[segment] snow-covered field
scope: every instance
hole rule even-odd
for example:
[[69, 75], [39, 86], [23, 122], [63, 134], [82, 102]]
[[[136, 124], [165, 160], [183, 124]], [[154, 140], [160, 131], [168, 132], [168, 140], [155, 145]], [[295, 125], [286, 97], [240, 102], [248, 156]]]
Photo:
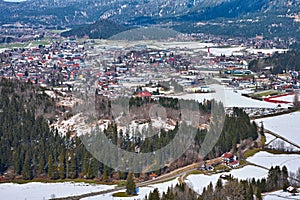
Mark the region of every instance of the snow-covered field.
[[154, 42], [151, 46], [151, 43], [149, 46], [150, 48], [153, 44], [154, 48], [155, 46], [161, 48], [172, 48], [189, 49], [201, 49], [209, 47], [212, 47], [216, 45], [212, 43], [207, 43], [189, 42], [167, 42], [169, 43], [163, 42]]
[[263, 108], [277, 108], [278, 104], [261, 101], [242, 96], [243, 93], [249, 93], [249, 91], [247, 90], [236, 90], [236, 91], [232, 88], [227, 87], [220, 85], [211, 85], [210, 87], [216, 91], [215, 93], [196, 93], [186, 94], [179, 96], [175, 96], [181, 99], [193, 99], [202, 102], [206, 99], [206, 100], [215, 99], [219, 101], [222, 101], [226, 108], [227, 107], [242, 107]]
[[271, 166], [277, 166], [275, 165], [282, 167], [285, 165], [288, 169], [288, 171], [295, 172], [300, 166], [300, 155], [294, 154], [273, 154], [266, 152], [263, 151], [258, 153], [253, 156], [248, 158], [247, 161], [269, 168], [271, 168]]
[[298, 145], [300, 145], [300, 128], [299, 124], [300, 118], [300, 112], [295, 112], [289, 114], [266, 118], [255, 120], [258, 122], [263, 122], [265, 128], [270, 130], [287, 139]]
[[217, 174], [211, 175], [210, 176], [202, 174], [197, 174], [199, 175], [189, 175], [185, 181], [189, 187], [199, 194], [201, 194], [204, 188], [208, 186], [210, 183], [210, 182], [215, 186], [221, 174]]
[[288, 49], [254, 49], [250, 48], [252, 49], [246, 49], [246, 51], [250, 52], [248, 53], [258, 54], [260, 52], [266, 54], [272, 54], [276, 52], [282, 53], [288, 51]]
[[[174, 186], [179, 182], [177, 181], [179, 180], [175, 179], [167, 182], [151, 185], [150, 185], [147, 187], [143, 187], [139, 188], [139, 191], [138, 196], [130, 197], [126, 198], [112, 197], [113, 193], [110, 193], [102, 195], [91, 197], [85, 198], [81, 200], [85, 200], [122, 200], [126, 199], [127, 200], [140, 200], [144, 199], [146, 195], [148, 196], [150, 192], [154, 190], [157, 187], [161, 195], [163, 192], [167, 192], [168, 187]], [[121, 190], [124, 192], [125, 192], [125, 190]]]
[[264, 169], [258, 167], [252, 166], [246, 166], [244, 167], [239, 169], [235, 169], [229, 172], [211, 175], [197, 174], [199, 175], [189, 175], [187, 178], [186, 182], [189, 186], [191, 188], [196, 192], [200, 194], [202, 193], [204, 187], [207, 187], [211, 181], [214, 187], [216, 183], [219, 178], [222, 174], [227, 175], [231, 174], [234, 178], [237, 178], [241, 180], [251, 179], [253, 178], [257, 179], [266, 178], [268, 173], [268, 171]]
[[250, 179], [255, 178], [256, 180], [259, 179], [266, 178], [268, 173], [268, 171], [262, 168], [257, 167], [249, 165], [239, 169], [235, 169], [228, 173], [230, 174], [235, 178], [237, 178], [241, 180]]
[[270, 143], [270, 142], [276, 138], [276, 137], [270, 134], [266, 133], [265, 134], [266, 140], [266, 144]]
[[242, 47], [232, 47], [230, 48], [210, 48], [210, 53], [216, 56], [226, 55], [227, 56], [233, 55], [235, 53], [240, 52], [246, 48]]
[[[10, 200], [44, 200], [52, 198], [64, 197], [83, 194], [87, 193], [103, 191], [103, 190], [114, 189], [115, 185], [110, 186], [108, 185], [95, 185], [83, 183], [73, 183], [69, 182], [61, 183], [43, 183], [33, 182], [25, 184], [20, 184], [6, 183], [0, 184], [0, 189], [1, 199]], [[139, 195], [131, 198], [126, 198], [127, 200], [142, 199], [152, 191], [156, 188], [158, 188], [160, 193], [167, 192], [168, 187], [175, 186], [178, 182], [177, 178], [170, 181], [153, 185], [149, 185], [148, 187], [143, 187], [139, 188]], [[89, 199], [90, 200], [94, 199], [96, 200], [121, 199], [125, 198], [114, 198], [111, 193], [103, 195], [95, 196], [96, 197], [85, 198], [85, 200]]]
[[294, 197], [291, 193], [285, 192], [281, 190], [279, 191], [277, 191], [263, 195], [263, 199], [266, 200], [280, 200], [293, 199], [291, 200], [295, 199], [299, 200], [300, 199], [300, 195], [298, 194], [297, 193]]
[[34, 182], [25, 184], [20, 184], [6, 183], [0, 184], [0, 189], [1, 199], [10, 200], [44, 200], [56, 197], [63, 197], [82, 194], [110, 189], [114, 188], [116, 186], [100, 185], [94, 185], [83, 183], [73, 183], [69, 182], [61, 183], [43, 183]]

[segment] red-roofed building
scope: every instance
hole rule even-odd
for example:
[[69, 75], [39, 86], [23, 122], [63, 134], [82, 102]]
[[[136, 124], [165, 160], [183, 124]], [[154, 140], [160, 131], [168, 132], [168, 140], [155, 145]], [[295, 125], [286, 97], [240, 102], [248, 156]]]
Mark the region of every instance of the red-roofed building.
[[236, 159], [234, 159], [234, 155], [232, 153], [228, 152], [224, 153], [222, 156], [223, 162], [227, 164], [232, 162]]
[[139, 92], [135, 95], [138, 97], [144, 98], [148, 98], [152, 96], [152, 94], [150, 92], [146, 91], [141, 91], [143, 92]]
[[153, 173], [151, 175], [150, 173], [150, 177], [153, 179], [156, 179], [157, 178], [157, 174]]
[[228, 166], [232, 168], [235, 168], [239, 166], [239, 161], [237, 160], [234, 161], [229, 163]]

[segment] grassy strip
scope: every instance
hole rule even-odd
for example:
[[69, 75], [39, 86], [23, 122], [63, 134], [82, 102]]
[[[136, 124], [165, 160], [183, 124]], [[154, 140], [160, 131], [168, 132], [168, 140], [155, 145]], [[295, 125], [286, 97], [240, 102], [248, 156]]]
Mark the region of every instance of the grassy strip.
[[265, 147], [266, 139], [265, 135], [261, 135], [260, 143], [260, 147], [264, 148]]
[[126, 186], [126, 181], [124, 180], [120, 181], [119, 181], [116, 183], [118, 187]]
[[243, 159], [244, 160], [240, 160], [239, 162], [241, 167], [242, 166], [243, 167], [244, 166], [248, 163]]
[[231, 169], [232, 168], [230, 168], [227, 166], [223, 164], [220, 164], [214, 167], [214, 171], [227, 171]]
[[206, 172], [202, 170], [195, 170], [191, 172], [185, 175], [192, 175], [205, 174]]
[[24, 43], [6, 43], [0, 44], [0, 48], [6, 48], [10, 49], [15, 48], [20, 48], [25, 47], [30, 43], [28, 42]]
[[276, 91], [267, 91], [265, 92], [256, 93], [254, 96], [260, 97], [269, 96], [280, 94]]
[[244, 159], [245, 159], [254, 155], [260, 151], [262, 150], [258, 148], [253, 148], [255, 149], [250, 149], [245, 152], [244, 153]]
[[[191, 175], [205, 174], [205, 171], [199, 170], [194, 170], [190, 172], [185, 174], [182, 179], [183, 181], [186, 180], [186, 178], [190, 175]], [[179, 184], [183, 184], [183, 182], [182, 183], [180, 176], [178, 179]]]
[[171, 178], [163, 181], [159, 181], [152, 184], [151, 185], [163, 183], [165, 183], [173, 180], [177, 178], [175, 177], [173, 178]]
[[139, 196], [137, 195], [129, 195], [125, 192], [118, 192], [116, 193], [115, 193], [111, 196], [116, 197], [130, 197]]

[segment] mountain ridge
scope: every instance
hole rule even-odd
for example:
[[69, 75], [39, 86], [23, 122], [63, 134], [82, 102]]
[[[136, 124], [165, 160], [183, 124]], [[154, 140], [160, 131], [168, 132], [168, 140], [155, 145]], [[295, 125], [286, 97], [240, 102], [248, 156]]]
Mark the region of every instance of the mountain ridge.
[[[158, 25], [164, 27], [171, 27], [178, 31], [186, 33], [193, 31], [200, 32], [205, 31], [206, 27], [198, 27], [198, 23], [211, 24], [217, 23], [225, 29], [237, 29], [243, 26], [251, 28], [252, 36], [259, 33], [257, 28], [264, 28], [261, 32], [271, 37], [280, 36], [279, 31], [296, 33], [300, 31], [294, 21], [286, 16], [293, 16], [300, 13], [300, 0], [252, 0], [248, 1], [240, 0], [216, 0], [212, 1], [204, 0], [186, 0], [182, 1], [176, 0], [140, 0], [85, 0], [33, 0], [16, 3], [5, 2], [0, 0], [0, 24], [11, 23], [32, 24], [36, 26], [42, 25], [48, 27], [64, 27], [73, 28], [79, 25], [90, 24], [96, 23], [100, 20], [110, 20], [123, 25], [136, 27]], [[255, 26], [252, 24], [239, 23], [238, 21], [249, 18], [255, 21], [257, 17], [260, 22]], [[230, 31], [220, 31], [217, 26], [210, 25], [209, 31], [214, 30], [220, 34], [230, 33]], [[285, 27], [281, 30], [274, 30], [272, 26], [284, 23]], [[237, 21], [234, 27], [228, 21]], [[278, 16], [283, 16], [284, 21]], [[286, 33], [285, 37], [289, 37]]]

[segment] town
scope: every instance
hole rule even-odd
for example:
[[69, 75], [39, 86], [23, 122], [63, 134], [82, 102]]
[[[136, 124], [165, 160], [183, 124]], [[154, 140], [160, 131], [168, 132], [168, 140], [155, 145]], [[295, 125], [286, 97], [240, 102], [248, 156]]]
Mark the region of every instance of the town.
[[[136, 155], [142, 154], [146, 147], [128, 131], [133, 130], [142, 135], [146, 128], [152, 127], [169, 134], [178, 127], [177, 122], [180, 118], [172, 99], [193, 100], [203, 104], [204, 110], [207, 102], [213, 99], [220, 101], [224, 104], [226, 115], [230, 117], [244, 116], [236, 107], [242, 109], [253, 123], [255, 122], [262, 132], [255, 140], [247, 139], [242, 140], [229, 152], [224, 152], [218, 157], [209, 156], [208, 160], [202, 160], [186, 166], [181, 166], [182, 160], [174, 165], [169, 164], [170, 169], [175, 168], [166, 179], [159, 179], [164, 172], [158, 170], [141, 178], [134, 178], [136, 184], [143, 188], [143, 181], [153, 181], [152, 184], [159, 184], [161, 180], [168, 180], [178, 176], [199, 194], [205, 186], [196, 183], [208, 176], [212, 178], [219, 177], [227, 179], [238, 176], [245, 176], [247, 170], [264, 173], [271, 167], [262, 163], [256, 155], [263, 155], [280, 149], [285, 153], [298, 154], [300, 149], [297, 142], [277, 134], [268, 123], [268, 117], [280, 117], [286, 114], [292, 116], [299, 108], [299, 101], [300, 73], [295, 70], [283, 70], [279, 73], [273, 73], [274, 65], [256, 69], [252, 61], [267, 59], [273, 56], [286, 54], [289, 50], [282, 44], [265, 40], [260, 36], [246, 41], [221, 39], [217, 37], [202, 35], [187, 35], [183, 40], [157, 41], [137, 41], [131, 42], [123, 41], [62, 38], [52, 41], [47, 44], [31, 44], [27, 46], [1, 49], [0, 58], [0, 74], [2, 79], [15, 80], [43, 88], [40, 93], [46, 95], [60, 108], [55, 114], [55, 118], [48, 121], [49, 127], [61, 135], [72, 138], [87, 135], [98, 125], [102, 131], [114, 129], [113, 124], [119, 122], [115, 129], [119, 132], [124, 133], [124, 143], [117, 141], [129, 148], [133, 148]], [[135, 106], [143, 111], [135, 112], [124, 118], [131, 119], [125, 127], [120, 121], [125, 114], [120, 112], [116, 114], [113, 110], [112, 101], [126, 97], [130, 99], [129, 106], [132, 110]], [[92, 97], [93, 101], [87, 112], [96, 111], [97, 115], [95, 119], [84, 117], [78, 108], [85, 103], [86, 96]], [[202, 112], [203, 116], [195, 127], [202, 131], [209, 130], [209, 114]], [[158, 115], [164, 115], [160, 110], [150, 111], [155, 103], [167, 102], [168, 108], [165, 115], [167, 119], [163, 121]], [[296, 182], [290, 181], [291, 194], [297, 193]], [[101, 180], [114, 180], [113, 176], [104, 178], [102, 173]], [[187, 174], [195, 169], [199, 175]], [[11, 174], [2, 175], [3, 180], [8, 179]], [[176, 168], [183, 171], [180, 177], [176, 172]], [[87, 174], [81, 178], [94, 177]], [[114, 143], [114, 137], [110, 137], [110, 142]], [[248, 153], [258, 153], [253, 156]], [[174, 180], [169, 183], [174, 184]]]

